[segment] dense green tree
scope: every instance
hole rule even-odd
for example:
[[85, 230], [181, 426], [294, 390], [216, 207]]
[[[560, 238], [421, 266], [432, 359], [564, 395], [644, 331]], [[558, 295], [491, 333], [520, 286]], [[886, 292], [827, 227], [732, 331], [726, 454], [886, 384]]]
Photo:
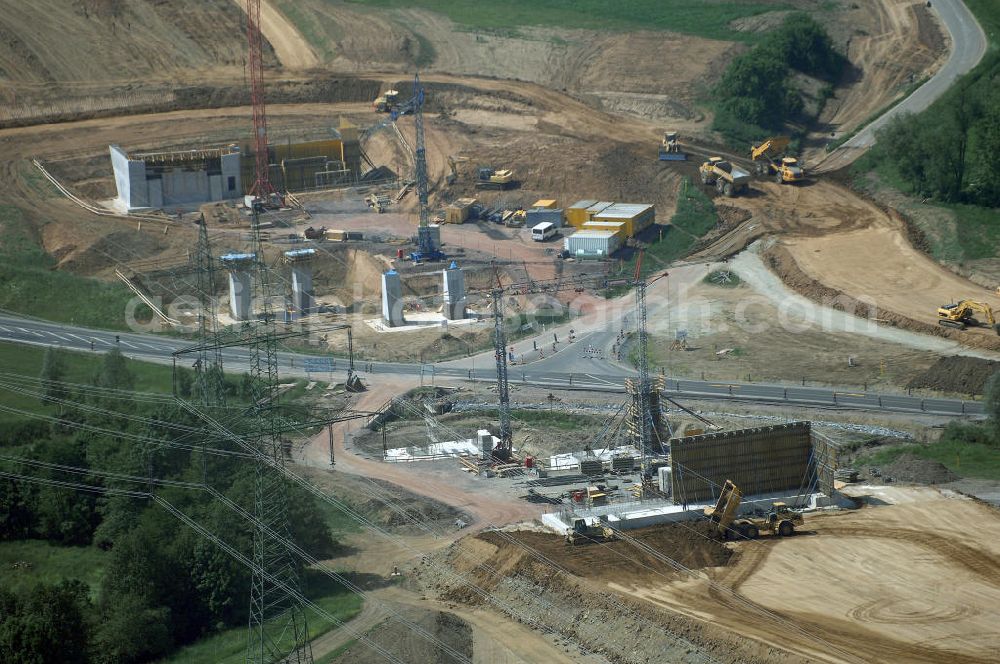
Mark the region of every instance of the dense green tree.
[[12, 480], [0, 479], [0, 541], [23, 539], [28, 537], [34, 532], [35, 516], [32, 507], [32, 499], [29, 485], [19, 483]]
[[[48, 540], [67, 545], [79, 545], [89, 543], [99, 519], [96, 508], [96, 497], [91, 494], [80, 493], [71, 489], [53, 486], [39, 486], [35, 491], [33, 510], [37, 523], [38, 534]], [[77, 467], [88, 467], [82, 448], [74, 441], [56, 437], [39, 446], [36, 452], [38, 458], [48, 463]], [[40, 476], [63, 480], [65, 474], [56, 470], [38, 471]]]
[[84, 663], [90, 661], [89, 646], [90, 625], [88, 617], [91, 611], [88, 586], [76, 579], [53, 585], [38, 585], [21, 598], [0, 589], [0, 661], [21, 664], [54, 664], [66, 662]]
[[51, 399], [63, 399], [67, 394], [67, 389], [62, 383], [66, 377], [67, 365], [65, 353], [62, 349], [54, 347], [47, 347], [44, 354], [40, 376], [42, 383], [42, 388], [45, 396]]
[[135, 385], [135, 376], [129, 368], [127, 360], [118, 348], [113, 348], [104, 355], [102, 365], [97, 375], [95, 382], [97, 386], [107, 388], [122, 390], [133, 390]]

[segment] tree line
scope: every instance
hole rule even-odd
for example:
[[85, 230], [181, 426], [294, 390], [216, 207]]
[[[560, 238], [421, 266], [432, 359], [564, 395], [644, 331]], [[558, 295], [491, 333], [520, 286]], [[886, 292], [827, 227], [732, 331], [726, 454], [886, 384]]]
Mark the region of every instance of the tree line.
[[986, 56], [983, 63], [930, 108], [917, 115], [903, 115], [895, 118], [880, 132], [871, 158], [880, 166], [891, 169], [911, 192], [917, 195], [949, 203], [966, 203], [989, 207], [1000, 207], [1000, 54], [994, 52]]
[[[838, 79], [848, 64], [846, 58], [835, 50], [828, 34], [820, 24], [806, 13], [789, 14], [779, 27], [769, 33], [755, 46], [732, 60], [713, 92], [717, 103], [713, 127], [729, 139], [741, 143], [751, 142], [771, 133], [784, 130], [786, 123], [800, 117], [805, 106], [801, 91], [792, 84], [791, 75], [794, 71], [832, 83]], [[828, 84], [823, 93], [826, 97], [832, 94], [832, 86]]]
[[[93, 546], [107, 551], [107, 567], [97, 589], [75, 580], [37, 586], [21, 595], [0, 589], [0, 662], [85, 662], [125, 664], [155, 660], [208, 634], [247, 623], [250, 571], [147, 499], [81, 492], [66, 488], [0, 478], [0, 541], [39, 539], [58, 545]], [[47, 395], [62, 399], [58, 416], [43, 430], [35, 422], [27, 428], [32, 438], [3, 441], [7, 453], [48, 463], [135, 476], [209, 484], [252, 514], [254, 504], [255, 462], [243, 457], [201, 453], [197, 441], [208, 433], [190, 434], [205, 425], [195, 416], [172, 403], [141, 401], [110, 390], [130, 390], [136, 381], [118, 350], [109, 352], [90, 384], [73, 390], [62, 383], [43, 383]], [[251, 551], [251, 525], [203, 491], [110, 480], [97, 475], [69, 476], [62, 471], [3, 462], [3, 470], [42, 479], [76, 481], [104, 487], [155, 492], [240, 550]], [[290, 538], [318, 558], [332, 554], [335, 545], [328, 527], [318, 515], [316, 499], [295, 484], [275, 478], [287, 499]], [[55, 351], [46, 360], [43, 376], [58, 375], [60, 359]], [[230, 452], [233, 443], [214, 440], [208, 446]]]

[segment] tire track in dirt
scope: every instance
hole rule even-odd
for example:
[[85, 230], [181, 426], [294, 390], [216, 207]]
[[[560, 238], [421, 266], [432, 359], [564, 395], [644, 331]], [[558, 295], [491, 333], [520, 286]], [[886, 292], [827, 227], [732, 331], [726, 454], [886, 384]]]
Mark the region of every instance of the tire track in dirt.
[[891, 539], [915, 544], [935, 552], [991, 585], [1000, 587], [1000, 559], [993, 555], [982, 550], [933, 533], [895, 528], [881, 528], [877, 529], [827, 526], [821, 532], [839, 537], [871, 537]]

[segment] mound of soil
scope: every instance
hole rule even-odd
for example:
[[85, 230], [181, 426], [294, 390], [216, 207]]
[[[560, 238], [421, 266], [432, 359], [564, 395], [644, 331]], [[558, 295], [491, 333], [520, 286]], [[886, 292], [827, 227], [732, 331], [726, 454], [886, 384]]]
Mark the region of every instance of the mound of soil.
[[[478, 538], [497, 547], [496, 562], [504, 561], [515, 566], [513, 571], [532, 577], [536, 566], [539, 562], [525, 551], [522, 545], [536, 551], [576, 576], [605, 581], [613, 581], [624, 585], [639, 584], [646, 580], [662, 580], [663, 575], [673, 575], [677, 570], [659, 558], [625, 541], [574, 545], [568, 545], [562, 536], [532, 531], [518, 531], [502, 534], [491, 532], [484, 533]], [[691, 569], [722, 566], [728, 563], [733, 552], [709, 535], [702, 524], [668, 524], [629, 531], [628, 535], [657, 553]]]
[[882, 467], [883, 476], [889, 476], [899, 481], [920, 484], [942, 484], [961, 478], [943, 465], [937, 461], [917, 457], [911, 454], [904, 454], [890, 464]]
[[954, 356], [939, 359], [936, 363], [924, 372], [913, 378], [907, 385], [911, 388], [927, 388], [941, 391], [973, 395], [983, 394], [987, 381], [1000, 370], [1000, 362], [972, 357]]

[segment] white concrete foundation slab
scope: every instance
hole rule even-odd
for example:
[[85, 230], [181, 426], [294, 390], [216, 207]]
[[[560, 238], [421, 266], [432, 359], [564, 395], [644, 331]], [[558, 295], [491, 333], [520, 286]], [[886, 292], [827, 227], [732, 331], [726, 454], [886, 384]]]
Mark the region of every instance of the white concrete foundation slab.
[[404, 321], [396, 326], [387, 326], [383, 319], [365, 319], [365, 323], [374, 330], [381, 333], [398, 332], [410, 332], [424, 330], [437, 327], [444, 331], [453, 326], [460, 326], [469, 327], [477, 325], [493, 325], [485, 320], [481, 320], [479, 314], [467, 310], [467, 318], [460, 320], [448, 320], [443, 314], [436, 312], [407, 312]]

